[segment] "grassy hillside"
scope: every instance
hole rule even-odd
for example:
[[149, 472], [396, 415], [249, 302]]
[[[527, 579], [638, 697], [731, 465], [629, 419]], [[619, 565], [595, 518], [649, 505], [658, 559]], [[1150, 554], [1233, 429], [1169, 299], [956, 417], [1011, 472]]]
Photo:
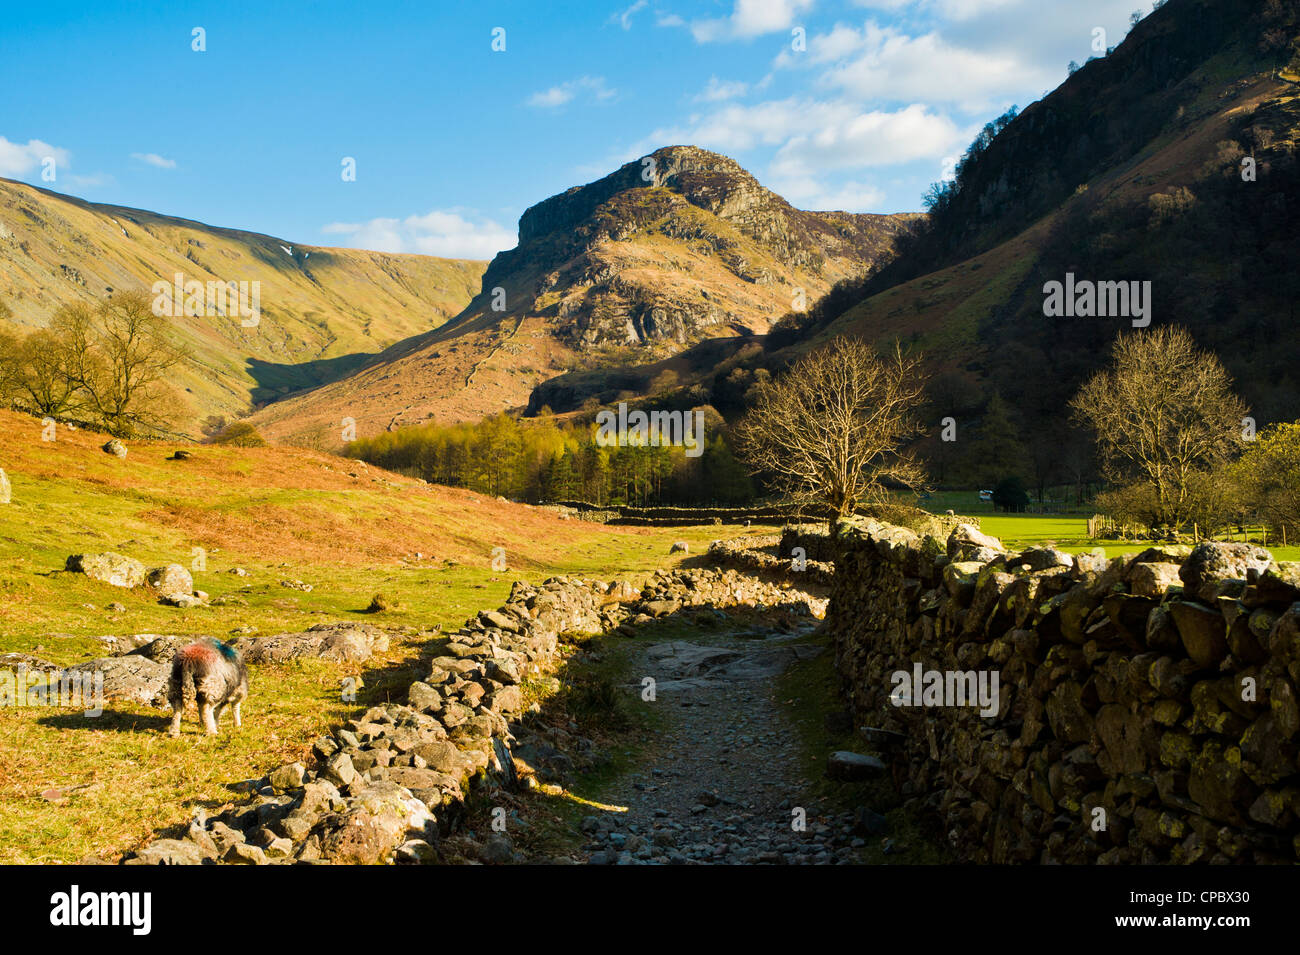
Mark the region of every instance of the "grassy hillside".
[[187, 281], [261, 282], [261, 319], [256, 328], [243, 328], [237, 318], [180, 317], [173, 319], [178, 338], [194, 355], [179, 377], [197, 420], [210, 413], [241, 414], [257, 403], [343, 376], [392, 343], [436, 327], [461, 310], [478, 289], [485, 262], [309, 246], [255, 233], [225, 229], [136, 209], [91, 203], [10, 180], [0, 180], [0, 299], [20, 327], [42, 327], [61, 303], [102, 300], [111, 290], [144, 289], [182, 273]]
[[[156, 828], [184, 821], [188, 812], [238, 798], [229, 785], [305, 755], [315, 735], [418, 679], [418, 657], [432, 627], [454, 628], [479, 609], [499, 606], [514, 579], [540, 580], [555, 573], [637, 578], [679, 559], [666, 556], [672, 540], [687, 539], [695, 552], [739, 527], [627, 529], [560, 520], [547, 512], [407, 479], [352, 461], [301, 449], [198, 448], [187, 462], [165, 460], [179, 444], [133, 442], [124, 461], [101, 452], [102, 434], [60, 431], [55, 442], [41, 442], [38, 420], [0, 411], [0, 463], [13, 484], [13, 503], [0, 506], [0, 653], [24, 653], [67, 665], [104, 653], [96, 636], [153, 633], [206, 634], [226, 638], [234, 631], [272, 634], [345, 619], [407, 629], [386, 652], [361, 665], [307, 661], [254, 667], [244, 730], [207, 741], [188, 722], [180, 741], [165, 738], [165, 712], [140, 705], [112, 704], [95, 720], [66, 709], [0, 707], [0, 863], [72, 861], [91, 855], [110, 857], [138, 844]], [[145, 590], [127, 591], [61, 571], [69, 553], [115, 550], [154, 565], [168, 561], [191, 565], [194, 546], [206, 549], [208, 569], [193, 576], [215, 605], [187, 610], [162, 606]], [[365, 674], [356, 704], [341, 702], [340, 680]], [[376, 591], [396, 602], [397, 609], [375, 614], [364, 612]], [[493, 547], [505, 547], [507, 571], [491, 569]], [[312, 584], [311, 592], [286, 589], [281, 579]], [[227, 572], [238, 565], [249, 572], [245, 578]]]

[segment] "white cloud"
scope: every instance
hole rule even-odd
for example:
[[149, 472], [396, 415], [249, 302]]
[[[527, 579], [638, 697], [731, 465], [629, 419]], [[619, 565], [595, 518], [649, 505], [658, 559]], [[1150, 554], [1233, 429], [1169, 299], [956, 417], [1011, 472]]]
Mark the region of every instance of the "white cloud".
[[894, 12], [910, 6], [920, 11], [933, 12], [946, 19], [953, 20], [961, 20], [970, 19], [1008, 5], [1017, 3], [1022, 0], [855, 0], [854, 5], [863, 8]]
[[835, 117], [791, 138], [778, 150], [772, 165], [773, 173], [785, 176], [808, 175], [816, 171], [895, 165], [921, 159], [939, 159], [962, 140], [963, 133], [949, 117], [932, 112], [924, 105], [914, 104], [894, 112], [875, 111], [852, 114], [852, 108], [842, 104], [833, 104], [824, 111]]
[[656, 26], [668, 28], [685, 26], [685, 20], [680, 16], [676, 14], [661, 14], [657, 17]]
[[581, 92], [589, 92], [596, 101], [606, 101], [616, 94], [616, 90], [608, 88], [603, 77], [585, 76], [566, 82], [535, 93], [528, 100], [529, 105], [541, 108], [556, 108], [571, 102]]
[[769, 33], [785, 30], [792, 26], [797, 15], [812, 8], [814, 0], [736, 0], [732, 14], [726, 18], [693, 21], [689, 26], [696, 42], [703, 43], [735, 39], [747, 39]]
[[468, 218], [457, 210], [434, 210], [426, 214], [410, 216], [404, 219], [377, 218], [361, 223], [331, 223], [321, 229], [324, 234], [346, 236], [348, 247], [393, 253], [406, 252], [454, 258], [489, 259], [499, 251], [515, 247], [517, 243], [516, 233], [491, 220]]
[[695, 102], [721, 102], [744, 95], [748, 89], [748, 84], [741, 81], [720, 81], [717, 76], [711, 76], [709, 82], [704, 91], [694, 97]]
[[632, 20], [636, 13], [648, 6], [648, 0], [637, 0], [629, 7], [620, 13], [614, 14], [611, 18], [611, 22], [617, 21], [624, 30], [631, 30]]
[[806, 209], [827, 211], [867, 212], [878, 208], [885, 199], [884, 191], [872, 185], [853, 181], [841, 183], [829, 188], [813, 177], [772, 180], [770, 187], [797, 207]]
[[1013, 51], [977, 50], [954, 45], [934, 31], [916, 37], [870, 21], [861, 29], [837, 24], [830, 32], [811, 37], [806, 54], [781, 53], [776, 59], [777, 67], [827, 67], [818, 80], [820, 85], [839, 89], [856, 98], [889, 102], [953, 103], [968, 111], [986, 111], [1000, 105], [1001, 99], [1052, 83], [1053, 72], [1023, 61]]
[[71, 153], [66, 149], [54, 146], [43, 141], [32, 139], [25, 144], [11, 142], [0, 135], [0, 175], [8, 177], [20, 177], [40, 167], [49, 158], [53, 158], [56, 174], [71, 163]]
[[131, 158], [143, 163], [159, 168], [166, 169], [172, 169], [176, 167], [176, 161], [165, 158], [155, 153], [132, 153]]
[[690, 143], [732, 154], [764, 146], [778, 147], [772, 166], [773, 174], [794, 180], [827, 170], [887, 166], [922, 159], [938, 160], [962, 143], [963, 131], [948, 117], [917, 103], [896, 111], [865, 110], [849, 101], [819, 101], [807, 98], [794, 97], [749, 105], [731, 104], [692, 117], [686, 126], [658, 129], [631, 152], [638, 156], [665, 143]]
[[103, 173], [97, 173], [90, 175], [79, 175], [71, 174], [67, 176], [68, 181], [76, 186], [84, 188], [90, 188], [114, 184], [116, 181], [112, 175]]

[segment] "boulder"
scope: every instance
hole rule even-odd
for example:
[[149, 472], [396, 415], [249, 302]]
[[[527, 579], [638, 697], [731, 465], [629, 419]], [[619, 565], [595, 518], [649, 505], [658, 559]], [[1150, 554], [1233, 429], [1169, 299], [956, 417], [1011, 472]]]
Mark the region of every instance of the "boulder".
[[859, 781], [874, 778], [884, 773], [887, 767], [881, 760], [874, 756], [845, 751], [831, 752], [827, 762], [827, 776], [832, 779], [842, 781]]
[[1225, 579], [1245, 581], [1251, 569], [1262, 573], [1272, 565], [1272, 555], [1264, 548], [1250, 544], [1207, 541], [1197, 545], [1182, 566], [1180, 576], [1189, 594], [1211, 602], [1219, 595], [1218, 586]]
[[151, 638], [141, 645], [128, 651], [128, 654], [142, 656], [157, 662], [170, 664], [176, 652], [184, 646], [193, 641], [191, 637], [172, 635], [161, 635], [140, 634], [130, 639], [134, 640], [140, 638]]
[[126, 860], [124, 864], [147, 865], [201, 865], [204, 860], [203, 852], [199, 845], [192, 841], [176, 839], [159, 839], [137, 852], [134, 857]]
[[688, 542], [679, 540], [673, 543], [670, 548], [670, 554], [685, 553], [689, 553], [689, 546]]
[[0, 468], [0, 504], [11, 504], [12, 494], [11, 484], [3, 468]]
[[119, 458], [125, 458], [128, 452], [126, 446], [119, 439], [112, 439], [102, 446], [102, 451]]
[[1010, 571], [1018, 567], [1024, 567], [1031, 571], [1040, 571], [1060, 567], [1070, 568], [1074, 566], [1074, 559], [1072, 555], [1051, 547], [1034, 547], [1025, 551], [1016, 558], [1008, 561], [1007, 566]]
[[298, 788], [304, 784], [306, 771], [302, 763], [294, 762], [280, 767], [268, 774], [268, 783], [278, 792], [284, 792]]
[[1222, 613], [1195, 603], [1174, 600], [1168, 607], [1188, 656], [1202, 669], [1215, 669], [1228, 653], [1225, 621]]
[[968, 560], [979, 559], [978, 555], [982, 549], [996, 553], [1002, 553], [1004, 549], [999, 539], [984, 534], [972, 525], [963, 523], [954, 527], [947, 540], [947, 556], [952, 559]]
[[1138, 596], [1153, 597], [1157, 598], [1163, 595], [1168, 588], [1182, 585], [1180, 574], [1181, 566], [1175, 563], [1153, 562], [1149, 563], [1135, 563], [1130, 566], [1127, 574], [1131, 593]]
[[71, 572], [79, 572], [91, 579], [119, 587], [132, 588], [142, 584], [146, 577], [146, 569], [140, 561], [112, 552], [105, 552], [97, 554], [78, 554], [69, 556], [66, 561], [65, 570]]
[[69, 673], [101, 673], [103, 681], [103, 697], [105, 701], [123, 700], [161, 707], [166, 705], [166, 686], [170, 673], [170, 660], [165, 663], [159, 662], [140, 655], [129, 654], [123, 656], [94, 659], [68, 668]]
[[390, 861], [399, 847], [410, 839], [419, 839], [432, 843], [436, 843], [438, 834], [436, 821], [426, 805], [396, 783], [384, 780], [371, 783], [347, 801], [347, 810], [327, 816], [318, 824], [321, 857], [338, 864], [371, 864]]
[[303, 632], [285, 633], [262, 637], [248, 637], [239, 639], [235, 645], [249, 663], [280, 663], [303, 657], [318, 657], [325, 660], [359, 662], [369, 659], [372, 653], [388, 649], [388, 637], [383, 631], [370, 624], [342, 622], [316, 625]]
[[194, 582], [191, 573], [181, 564], [172, 563], [167, 565], [151, 569], [147, 572], [146, 579], [147, 583], [162, 594], [168, 595], [175, 594], [189, 594], [193, 592]]

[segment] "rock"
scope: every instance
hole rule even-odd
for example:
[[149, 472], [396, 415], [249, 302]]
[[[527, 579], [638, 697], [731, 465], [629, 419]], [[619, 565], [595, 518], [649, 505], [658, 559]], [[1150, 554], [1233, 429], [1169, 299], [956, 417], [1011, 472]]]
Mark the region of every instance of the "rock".
[[427, 711], [435, 711], [441, 708], [444, 702], [441, 694], [429, 684], [417, 681], [411, 685], [408, 691], [408, 703], [414, 709], [422, 712]]
[[81, 573], [93, 580], [124, 588], [132, 588], [140, 585], [145, 581], [146, 569], [140, 561], [112, 552], [106, 552], [97, 554], [83, 554], [71, 555], [66, 559], [65, 571]]
[[661, 617], [669, 615], [676, 612], [681, 606], [681, 601], [673, 599], [657, 599], [649, 601], [644, 604], [644, 609], [646, 613], [653, 617]]
[[129, 654], [123, 656], [94, 659], [68, 668], [68, 673], [86, 673], [102, 675], [104, 701], [124, 700], [162, 707], [166, 704], [166, 684], [170, 674], [170, 660], [164, 664], [139, 655]]
[[178, 460], [178, 461], [191, 459], [194, 455], [189, 450], [177, 449], [166, 460]]
[[494, 692], [490, 698], [489, 708], [504, 715], [515, 715], [521, 712], [523, 708], [523, 695], [521, 689], [516, 685], [507, 685]]
[[855, 811], [853, 829], [854, 833], [861, 836], [868, 836], [882, 834], [888, 831], [889, 825], [886, 817], [864, 806], [859, 806]]
[[126, 446], [119, 439], [112, 439], [103, 445], [101, 450], [118, 458], [125, 458], [128, 452]]
[[238, 843], [230, 847], [222, 857], [222, 861], [228, 864], [266, 865], [268, 861], [262, 848], [244, 843]]
[[395, 851], [394, 862], [398, 864], [433, 864], [437, 862], [438, 856], [436, 848], [427, 841], [420, 839], [413, 839], [405, 842]]
[[1189, 657], [1200, 667], [1206, 669], [1216, 668], [1228, 653], [1225, 622], [1221, 613], [1196, 603], [1176, 601], [1167, 606]]
[[271, 841], [264, 849], [265, 854], [268, 859], [283, 858], [287, 858], [292, 855], [294, 844], [289, 838], [279, 837]]
[[160, 602], [166, 605], [181, 608], [194, 608], [204, 606], [204, 600], [195, 594], [189, 593], [169, 593], [160, 597]]
[[876, 777], [885, 772], [887, 768], [883, 762], [874, 756], [859, 754], [848, 751], [837, 751], [830, 754], [827, 764], [827, 774], [829, 778], [841, 781], [859, 781]]
[[1269, 568], [1272, 562], [1272, 555], [1264, 548], [1249, 544], [1208, 541], [1197, 545], [1182, 566], [1180, 576], [1189, 594], [1197, 596], [1204, 600], [1213, 601], [1218, 595], [1218, 584], [1225, 579], [1245, 580], [1250, 569], [1261, 573]]
[[1074, 567], [1074, 559], [1072, 555], [1050, 547], [1035, 547], [1025, 551], [1013, 560], [1008, 561], [1008, 570], [1017, 567], [1025, 567], [1031, 571], [1038, 571], [1050, 569], [1056, 567]]
[[0, 504], [11, 504], [12, 492], [11, 484], [3, 468], [0, 468]]
[[142, 656], [159, 663], [170, 664], [177, 650], [193, 641], [190, 637], [167, 635], [160, 636], [147, 634], [137, 635], [131, 639], [147, 638], [147, 642], [129, 651], [128, 655]]
[[192, 841], [173, 839], [159, 839], [139, 851], [133, 858], [126, 860], [126, 864], [149, 865], [198, 865], [203, 863], [204, 857], [201, 848]]
[[345, 786], [351, 783], [357, 775], [349, 755], [340, 751], [329, 758], [321, 775], [327, 780], [339, 786]]
[[1131, 594], [1156, 598], [1161, 597], [1170, 586], [1181, 586], [1180, 564], [1157, 562], [1155, 563], [1137, 563], [1130, 565], [1128, 576]]
[[409, 791], [389, 781], [370, 783], [349, 800], [346, 811], [324, 818], [321, 823], [320, 849], [322, 857], [338, 864], [371, 864], [391, 860], [400, 846], [413, 838], [431, 841], [437, 838], [437, 823], [425, 804], [411, 795]]
[[1001, 553], [1004, 549], [1000, 541], [996, 538], [984, 534], [972, 525], [963, 523], [956, 526], [949, 535], [946, 546], [948, 558], [967, 560], [971, 558], [971, 553], [982, 548], [995, 552]]
[[478, 619], [488, 627], [513, 632], [518, 632], [520, 628], [519, 620], [507, 614], [492, 610], [479, 612]]
[[306, 631], [240, 639], [235, 644], [248, 663], [281, 663], [302, 657], [318, 657], [325, 660], [360, 662], [369, 659], [373, 652], [387, 647], [387, 638], [382, 631], [370, 624], [340, 622], [313, 626]]
[[182, 565], [173, 563], [162, 567], [153, 568], [147, 572], [146, 580], [149, 585], [164, 595], [193, 593], [194, 583], [191, 573]]
[[270, 773], [268, 777], [269, 784], [278, 792], [283, 792], [295, 789], [303, 785], [306, 774], [305, 768], [301, 763], [295, 762], [280, 767]]
[[688, 542], [679, 540], [673, 543], [670, 548], [670, 554], [683, 553], [689, 553], [689, 546]]
[[509, 838], [503, 834], [495, 834], [490, 837], [479, 847], [478, 854], [480, 861], [486, 864], [499, 865], [511, 863], [514, 859], [514, 853], [512, 844]]

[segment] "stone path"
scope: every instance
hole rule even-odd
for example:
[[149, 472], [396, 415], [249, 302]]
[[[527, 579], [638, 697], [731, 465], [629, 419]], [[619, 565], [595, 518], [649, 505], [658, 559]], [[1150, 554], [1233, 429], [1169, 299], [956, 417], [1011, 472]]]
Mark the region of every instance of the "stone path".
[[[854, 862], [866, 840], [856, 832], [852, 814], [828, 817], [803, 798], [809, 782], [802, 773], [798, 737], [777, 695], [775, 678], [798, 660], [824, 652], [822, 647], [791, 643], [798, 635], [772, 633], [761, 638], [739, 635], [709, 636], [707, 644], [681, 641], [648, 645], [634, 660], [630, 673], [637, 675], [629, 691], [642, 692], [642, 677], [655, 678], [655, 705], [665, 707], [668, 724], [641, 770], [619, 779], [603, 796], [608, 804], [627, 807], [625, 814], [607, 811], [584, 817], [582, 825], [591, 864], [838, 864]], [[797, 807], [807, 819], [802, 831], [795, 829]]]

